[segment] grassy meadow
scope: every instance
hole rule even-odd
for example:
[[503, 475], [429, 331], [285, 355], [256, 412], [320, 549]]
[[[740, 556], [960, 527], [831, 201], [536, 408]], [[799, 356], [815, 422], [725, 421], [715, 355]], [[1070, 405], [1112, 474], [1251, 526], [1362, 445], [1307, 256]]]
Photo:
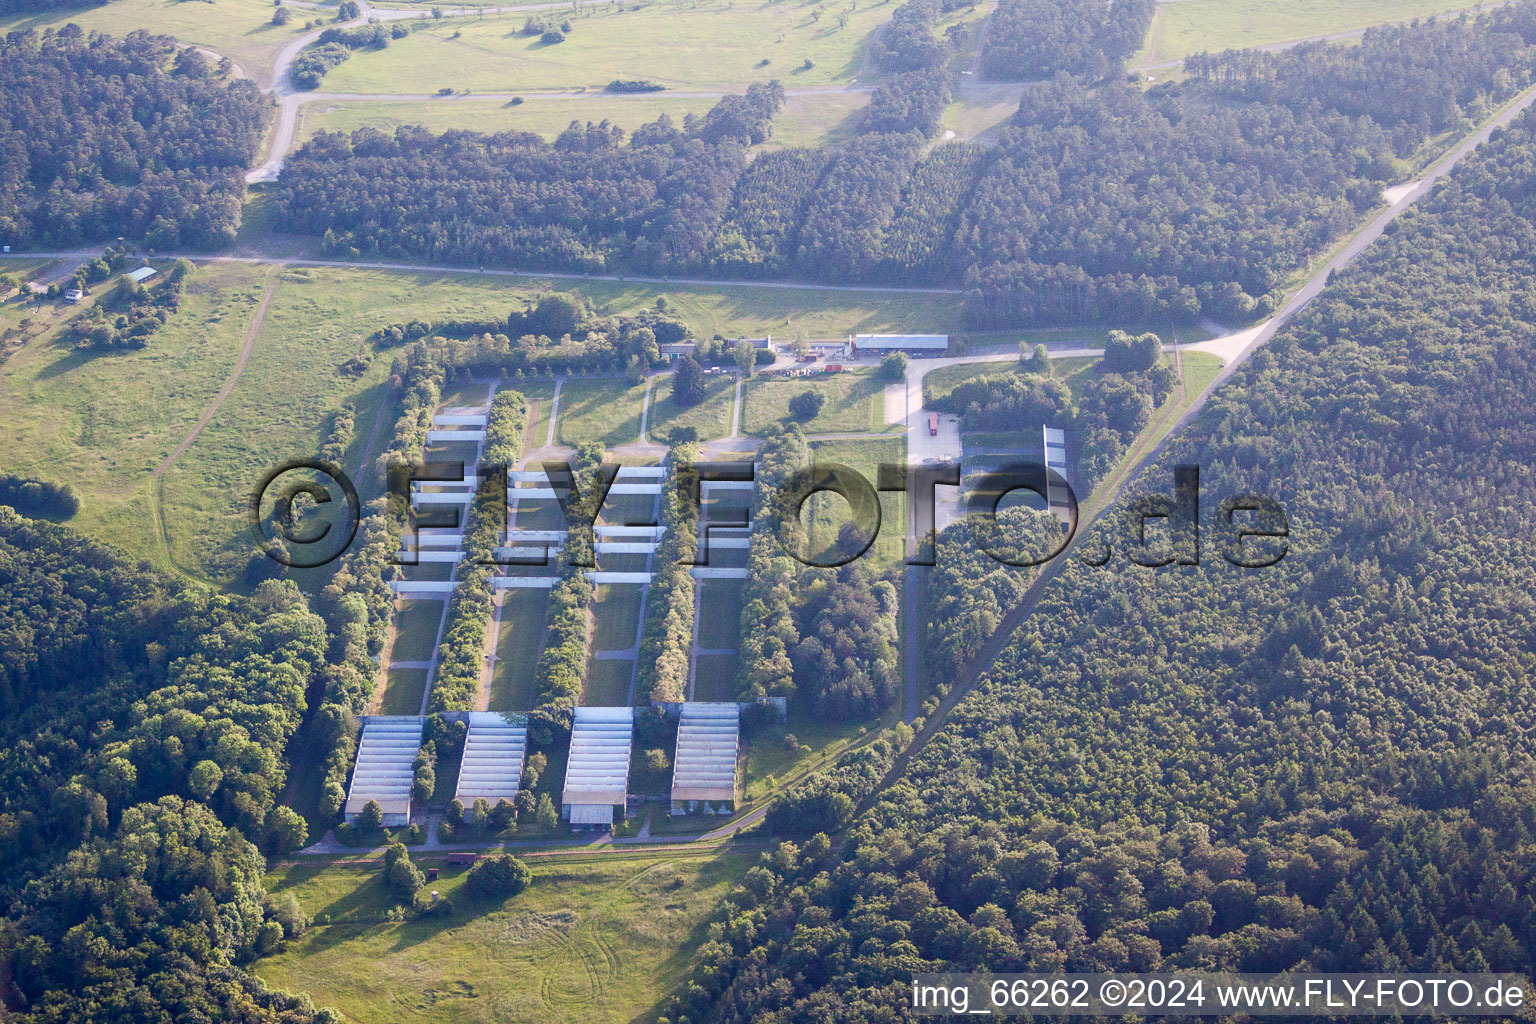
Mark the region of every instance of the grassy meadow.
[[556, 22], [568, 21], [572, 28], [565, 41], [551, 45], [521, 32], [529, 13], [446, 19], [395, 41], [383, 51], [361, 52], [326, 76], [326, 92], [352, 93], [427, 94], [446, 88], [482, 93], [545, 90], [600, 90], [614, 79], [647, 79], [673, 90], [741, 91], [750, 83], [777, 79], [788, 86], [822, 86], [858, 78], [868, 36], [890, 17], [896, 5], [869, 4], [851, 10], [829, 2], [742, 3], [737, 0], [644, 0], [637, 4], [533, 12]]
[[1182, 58], [1195, 53], [1258, 46], [1363, 29], [1376, 24], [1409, 20], [1445, 12], [1465, 10], [1476, 6], [1466, 0], [1182, 0], [1160, 4], [1146, 47], [1130, 61], [1133, 65]]
[[279, 866], [267, 874], [267, 887], [280, 897], [291, 892], [308, 914], [331, 923], [313, 928], [278, 955], [256, 962], [254, 972], [270, 985], [310, 995], [317, 1005], [333, 1007], [357, 1024], [510, 1024], [573, 1020], [601, 1024], [647, 1019], [660, 999], [685, 980], [705, 936], [705, 926], [717, 903], [753, 862], [755, 856], [740, 852], [661, 852], [527, 858], [534, 880], [525, 893], [499, 904], [476, 900], [462, 891], [465, 869], [444, 867], [432, 887], [456, 905], [452, 917], [392, 923], [385, 919], [390, 903], [377, 866], [312, 862]]
[[735, 375], [716, 375], [705, 378], [705, 399], [692, 407], [682, 407], [673, 398], [673, 377], [669, 374], [657, 378], [654, 384], [648, 422], [648, 435], [653, 440], [665, 444], [672, 432], [680, 428], [693, 428], [699, 441], [706, 441], [726, 437], [730, 431], [736, 380]]
[[420, 125], [435, 132], [457, 129], [491, 133], [513, 131], [532, 132], [552, 141], [574, 121], [589, 122], [608, 121], [629, 133], [665, 114], [680, 124], [688, 114], [702, 115], [718, 101], [712, 97], [668, 97], [665, 93], [627, 96], [597, 93], [579, 96], [533, 96], [519, 105], [503, 99], [485, 100], [462, 96], [428, 100], [396, 101], [314, 101], [301, 107], [298, 138], [302, 143], [322, 131], [351, 132], [367, 126], [391, 134], [398, 125]]
[[769, 427], [789, 417], [789, 401], [807, 390], [823, 395], [824, 402], [820, 412], [812, 419], [801, 424], [806, 433], [861, 432], [878, 432], [884, 430], [884, 383], [874, 371], [859, 369], [834, 374], [797, 378], [772, 378], [759, 375], [745, 384], [742, 432], [750, 434], [761, 434]]

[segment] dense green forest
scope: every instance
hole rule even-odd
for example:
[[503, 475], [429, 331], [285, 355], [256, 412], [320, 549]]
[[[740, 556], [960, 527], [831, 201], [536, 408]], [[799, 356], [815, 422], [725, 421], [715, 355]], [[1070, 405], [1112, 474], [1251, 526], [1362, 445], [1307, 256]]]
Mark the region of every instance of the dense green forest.
[[[821, 280], [964, 283], [971, 325], [986, 328], [1061, 322], [1234, 320], [1268, 312], [1285, 280], [1381, 202], [1382, 189], [1405, 178], [1431, 138], [1467, 127], [1531, 81], [1536, 67], [1536, 7], [1528, 3], [1484, 15], [1372, 30], [1356, 45], [1308, 45], [1278, 54], [1236, 53], [1194, 59], [1188, 79], [1144, 90], [1117, 77], [1058, 75], [1030, 85], [995, 146], [947, 145], [921, 156], [953, 89], [950, 73], [918, 43], [929, 39], [941, 57], [949, 44], [932, 33], [941, 8], [931, 0], [914, 0], [897, 10], [874, 56], [896, 74], [879, 85], [853, 139], [833, 151], [781, 150], [747, 161], [744, 148], [767, 137], [783, 92], [763, 85], [677, 127], [666, 118], [624, 137], [612, 124], [574, 125], [551, 144], [529, 134], [430, 133], [419, 128], [317, 135], [287, 162], [278, 190], [290, 224], [322, 237], [330, 253], [598, 271], [628, 268], [748, 277], [797, 276]], [[1129, 17], [1136, 4], [1109, 7]]]
[[[1126, 564], [1123, 550], [1105, 569], [1074, 562], [1053, 582], [1003, 654], [891, 787], [867, 799], [856, 766], [818, 783], [830, 796], [803, 809], [806, 822], [851, 825], [830, 844], [820, 837], [767, 854], [722, 912], [693, 987], [668, 1011], [672, 1019], [884, 1021], [901, 1018], [911, 972], [924, 969], [1065, 970], [1527, 970], [1536, 946], [1536, 889], [1529, 849], [1536, 836], [1536, 761], [1528, 711], [1536, 697], [1536, 559], [1528, 542], [1536, 523], [1536, 435], [1526, 410], [1536, 379], [1529, 343], [1536, 325], [1536, 119], [1528, 114], [1462, 167], [1230, 380], [1145, 477], [1139, 489], [1169, 491], [1174, 463], [1199, 464], [1209, 532], [1219, 499], [1248, 491], [1282, 500], [1291, 518], [1291, 553], [1275, 568], [1244, 572], [1215, 557], [1215, 536], [1201, 565], [1150, 570]], [[943, 577], [957, 601], [974, 578], [973, 609], [1012, 603], [1019, 589], [965, 569]], [[945, 665], [963, 665], [975, 642], [949, 632], [964, 616], [942, 611], [933, 622]]]
[[991, 77], [1005, 79], [1035, 79], [1062, 72], [1101, 78], [1118, 69], [1124, 60], [1140, 48], [1153, 20], [1157, 0], [1002, 0], [986, 29], [981, 67]]
[[225, 246], [234, 240], [244, 196], [243, 172], [258, 150], [272, 104], [248, 81], [226, 82], [196, 49], [181, 49], [172, 38], [135, 32], [120, 40], [68, 25], [56, 31], [10, 33], [0, 45], [0, 149], [0, 238], [12, 246], [62, 246], [125, 235], [156, 248]]
[[0, 812], [0, 882], [9, 912], [0, 935], [6, 980], [0, 1001], [30, 1021], [230, 1018], [263, 1022], [316, 1020], [308, 1003], [270, 994], [238, 971], [239, 964], [275, 948], [301, 924], [264, 900], [260, 851], [293, 816], [276, 804], [285, 780], [284, 747], [301, 721], [307, 686], [324, 671], [328, 631], [291, 583], [268, 581], [248, 600], [186, 588], [143, 563], [133, 564], [66, 528], [29, 520], [0, 509], [0, 684], [3, 808]]

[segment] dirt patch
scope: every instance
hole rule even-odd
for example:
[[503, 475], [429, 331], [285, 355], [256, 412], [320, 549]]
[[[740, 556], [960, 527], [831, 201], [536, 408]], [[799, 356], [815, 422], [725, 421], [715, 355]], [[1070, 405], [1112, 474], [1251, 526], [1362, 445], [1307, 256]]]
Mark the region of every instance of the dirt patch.
[[530, 913], [517, 915], [509, 919], [503, 931], [502, 938], [510, 944], [524, 944], [553, 933], [562, 936], [569, 934], [579, 921], [579, 915], [571, 909], [546, 913]]

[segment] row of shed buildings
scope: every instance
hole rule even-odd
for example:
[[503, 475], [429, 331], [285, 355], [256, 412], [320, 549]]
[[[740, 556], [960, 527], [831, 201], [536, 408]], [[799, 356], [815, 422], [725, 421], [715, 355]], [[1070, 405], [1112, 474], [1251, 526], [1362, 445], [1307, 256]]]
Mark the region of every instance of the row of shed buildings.
[[[635, 709], [630, 707], [580, 707], [575, 710], [561, 803], [561, 817], [577, 827], [611, 828], [628, 806]], [[734, 703], [689, 702], [674, 706], [679, 721], [670, 800], [672, 814], [734, 812], [736, 801], [741, 705]], [[370, 801], [380, 804], [386, 826], [406, 825], [411, 819], [414, 760], [423, 743], [426, 716], [371, 716], [364, 719], [353, 776], [344, 810], [346, 820], [353, 821]], [[457, 713], [468, 725], [455, 797], [466, 805], [482, 797], [492, 804], [515, 801], [521, 783], [527, 746], [526, 717], [492, 712]]]

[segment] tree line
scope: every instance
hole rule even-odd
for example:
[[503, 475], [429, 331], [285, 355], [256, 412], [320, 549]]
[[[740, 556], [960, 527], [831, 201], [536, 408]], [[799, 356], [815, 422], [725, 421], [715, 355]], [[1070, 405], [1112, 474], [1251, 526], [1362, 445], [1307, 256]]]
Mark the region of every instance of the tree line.
[[[746, 162], [742, 149], [765, 137], [778, 94], [766, 86], [678, 127], [665, 118], [625, 135], [611, 124], [575, 124], [551, 144], [528, 134], [429, 133], [419, 128], [318, 135], [289, 160], [278, 189], [289, 222], [343, 255], [605, 271], [615, 270], [964, 285], [970, 326], [989, 329], [1048, 323], [1237, 321], [1269, 312], [1283, 283], [1381, 201], [1381, 189], [1402, 179], [1439, 133], [1466, 127], [1533, 79], [1536, 21], [1523, 4], [1474, 17], [1420, 23], [1372, 32], [1358, 46], [1312, 45], [1277, 54], [1228, 54], [1192, 61], [1190, 78], [1144, 91], [1122, 80], [1059, 75], [1030, 85], [994, 147], [944, 146], [922, 155], [950, 85], [945, 62], [921, 60], [878, 87], [861, 132], [835, 151], [783, 149]], [[914, 25], [933, 37], [932, 0], [916, 0], [900, 9], [879, 45], [896, 47]]]

